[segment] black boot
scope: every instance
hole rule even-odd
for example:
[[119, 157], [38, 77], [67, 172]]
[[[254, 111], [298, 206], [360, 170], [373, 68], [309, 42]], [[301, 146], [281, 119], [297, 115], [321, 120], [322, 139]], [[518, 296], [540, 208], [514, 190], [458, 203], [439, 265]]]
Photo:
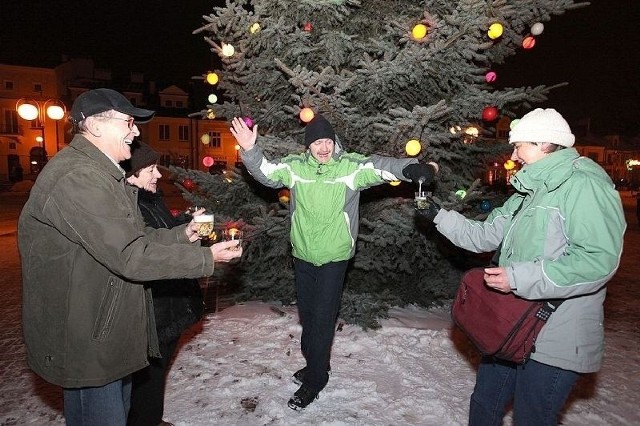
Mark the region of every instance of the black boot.
[[318, 398], [318, 393], [312, 390], [303, 384], [294, 394], [290, 399], [288, 403], [289, 408], [296, 410], [301, 410], [308, 406], [313, 401]]

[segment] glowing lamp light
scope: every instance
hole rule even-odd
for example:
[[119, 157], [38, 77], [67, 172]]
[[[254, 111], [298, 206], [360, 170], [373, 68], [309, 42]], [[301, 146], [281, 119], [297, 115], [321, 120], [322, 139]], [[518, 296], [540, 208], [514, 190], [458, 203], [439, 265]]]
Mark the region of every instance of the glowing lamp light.
[[35, 105], [28, 103], [22, 103], [17, 109], [18, 115], [22, 118], [26, 120], [34, 120], [38, 117], [39, 111], [38, 113], [38, 109]]
[[531, 49], [535, 46], [536, 42], [535, 38], [532, 36], [528, 36], [524, 38], [522, 42], [522, 45], [524, 49]]
[[544, 24], [537, 22], [532, 25], [530, 29], [531, 34], [535, 36], [542, 34], [542, 33], [544, 30]]
[[200, 139], [202, 144], [205, 145], [209, 145], [210, 143], [210, 135], [208, 134], [203, 134]]
[[210, 85], [214, 85], [218, 83], [219, 81], [219, 77], [215, 72], [211, 72], [206, 75], [206, 80]]
[[510, 122], [510, 130], [514, 130], [512, 129], [519, 123], [520, 119], [515, 119]]
[[503, 165], [503, 167], [507, 170], [512, 170], [515, 168], [516, 164], [513, 160], [509, 159]]
[[235, 52], [235, 48], [232, 46], [234, 45], [222, 43], [222, 47], [221, 52], [224, 57], [231, 57], [233, 56]]
[[488, 32], [487, 33], [490, 39], [494, 40], [502, 36], [503, 32], [504, 29], [502, 24], [498, 23], [493, 23], [489, 28]]
[[43, 143], [44, 139], [42, 136], [36, 136], [35, 139], [37, 143]]
[[395, 181], [391, 181], [388, 183], [392, 186], [399, 186], [401, 182], [400, 180], [393, 180]]
[[240, 146], [237, 144], [236, 143], [234, 147], [236, 151], [239, 151], [240, 150]]
[[214, 159], [210, 156], [205, 156], [202, 161], [202, 164], [206, 167], [211, 167], [214, 163]]
[[461, 189], [455, 192], [455, 194], [458, 198], [463, 199], [466, 197], [467, 193], [465, 190]]
[[306, 123], [310, 122], [313, 118], [314, 118], [315, 114], [311, 108], [306, 107], [301, 110], [299, 114], [300, 120]]
[[261, 29], [261, 27], [259, 23], [255, 22], [249, 28], [249, 32], [252, 34], [254, 34], [260, 31]]
[[208, 101], [211, 105], [212, 104], [216, 103], [218, 99], [216, 95], [214, 94], [210, 94], [208, 97]]
[[488, 106], [483, 109], [482, 115], [482, 119], [486, 121], [492, 121], [496, 119], [498, 115], [498, 109], [494, 106]]
[[427, 34], [428, 30], [427, 26], [423, 24], [417, 24], [413, 27], [412, 31], [412, 35], [414, 38], [419, 40], [424, 38]]
[[405, 150], [408, 155], [413, 156], [417, 155], [421, 150], [421, 146], [420, 141], [415, 139], [411, 139], [406, 143]]
[[47, 116], [54, 120], [59, 120], [63, 118], [65, 113], [65, 111], [61, 106], [57, 105], [50, 105], [46, 110]]
[[280, 203], [285, 204], [289, 203], [290, 199], [290, 191], [287, 189], [283, 189], [278, 192], [278, 199]]
[[485, 74], [485, 81], [488, 83], [492, 83], [496, 81], [497, 77], [497, 76], [496, 72], [492, 71], [490, 71]]

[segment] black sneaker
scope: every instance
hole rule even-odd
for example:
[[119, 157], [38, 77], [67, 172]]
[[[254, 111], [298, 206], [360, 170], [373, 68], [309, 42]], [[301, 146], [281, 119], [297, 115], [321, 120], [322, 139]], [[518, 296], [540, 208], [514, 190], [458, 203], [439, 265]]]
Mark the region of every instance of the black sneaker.
[[[304, 378], [306, 374], [307, 370], [307, 367], [305, 367], [293, 373], [292, 379], [293, 383], [299, 386], [303, 384], [304, 382]], [[331, 375], [331, 366], [329, 366], [327, 370], [327, 374]]]
[[293, 395], [288, 402], [288, 407], [294, 410], [301, 410], [307, 407], [313, 401], [318, 398], [318, 393], [312, 390], [304, 385], [302, 385]]

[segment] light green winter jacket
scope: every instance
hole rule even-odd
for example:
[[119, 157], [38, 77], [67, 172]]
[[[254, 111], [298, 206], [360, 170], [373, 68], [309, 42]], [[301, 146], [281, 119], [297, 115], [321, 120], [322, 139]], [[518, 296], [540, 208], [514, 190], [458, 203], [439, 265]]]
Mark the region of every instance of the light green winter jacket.
[[355, 254], [355, 243], [358, 233], [359, 211], [359, 196], [362, 189], [394, 180], [407, 180], [402, 173], [403, 168], [412, 163], [417, 163], [417, 159], [399, 159], [374, 155], [369, 157], [355, 153], [349, 153], [342, 150], [339, 141], [336, 141], [334, 155], [328, 163], [320, 164], [310, 153], [291, 155], [276, 161], [270, 161], [266, 159], [261, 148], [256, 145], [250, 150], [241, 152], [242, 159], [250, 174], [258, 181], [266, 186], [276, 188], [284, 186], [290, 188], [290, 206], [291, 224], [290, 237], [293, 250], [293, 256], [318, 266], [331, 262], [347, 260]]
[[545, 364], [582, 373], [599, 371], [604, 348], [603, 303], [606, 293], [606, 285], [619, 266], [626, 224], [620, 197], [611, 180], [602, 168], [590, 159], [579, 156], [574, 148], [558, 151], [534, 163], [524, 166], [510, 181], [517, 192], [503, 205], [493, 210], [484, 222], [468, 220], [458, 213], [442, 209], [434, 219], [438, 230], [455, 244], [473, 252], [494, 251], [502, 241], [499, 265], [505, 267], [513, 293], [526, 299], [561, 299], [565, 300], [541, 331], [531, 358]]

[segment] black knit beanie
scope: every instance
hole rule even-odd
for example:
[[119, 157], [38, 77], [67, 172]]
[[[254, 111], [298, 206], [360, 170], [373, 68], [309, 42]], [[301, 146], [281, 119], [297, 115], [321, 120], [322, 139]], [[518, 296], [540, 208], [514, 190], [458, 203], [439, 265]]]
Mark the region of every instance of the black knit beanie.
[[131, 158], [120, 163], [126, 173], [126, 177], [129, 177], [138, 171], [144, 168], [156, 163], [160, 157], [159, 153], [151, 148], [147, 143], [136, 140], [131, 144], [131, 151], [132, 153]]
[[304, 145], [308, 148], [310, 144], [317, 140], [326, 138], [330, 139], [335, 142], [335, 133], [333, 128], [324, 116], [318, 114], [306, 125], [305, 132], [305, 136]]

